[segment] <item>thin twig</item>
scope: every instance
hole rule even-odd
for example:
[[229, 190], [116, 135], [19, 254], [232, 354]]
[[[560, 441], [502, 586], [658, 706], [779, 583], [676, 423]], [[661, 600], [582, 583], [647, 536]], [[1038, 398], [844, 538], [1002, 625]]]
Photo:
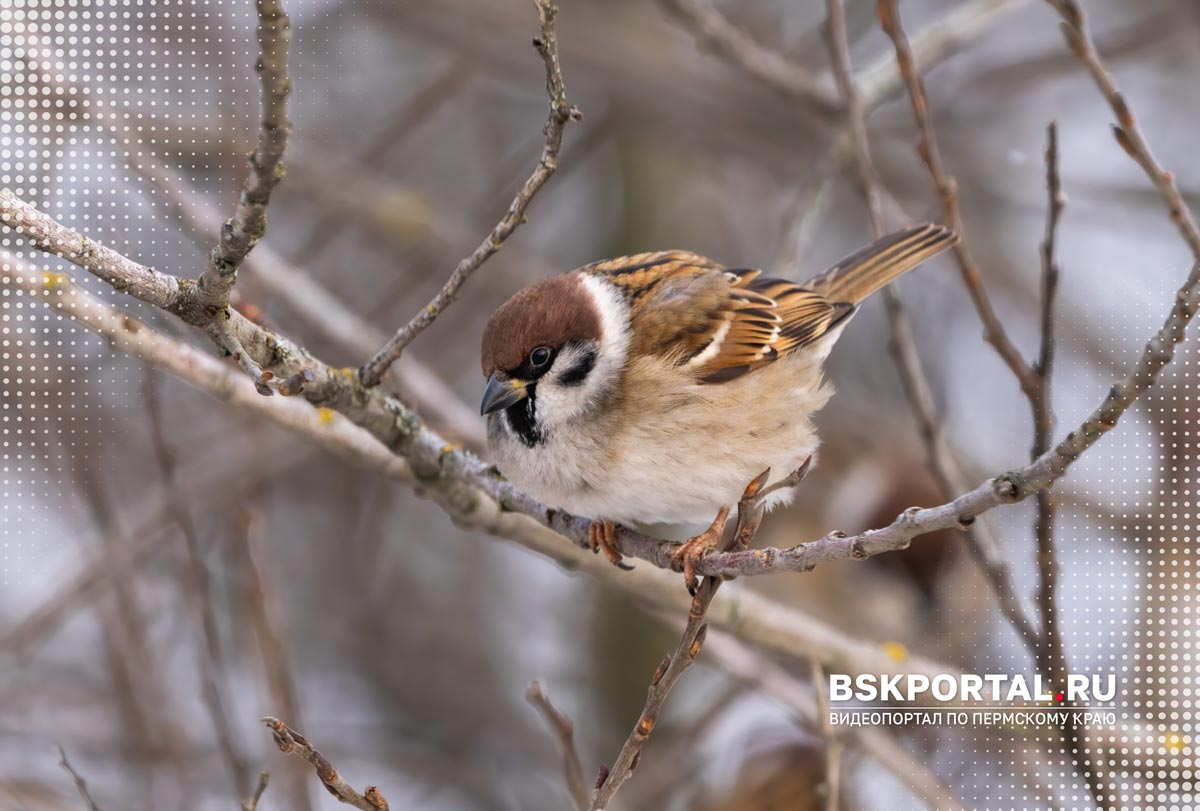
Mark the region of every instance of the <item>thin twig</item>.
[[909, 42], [902, 27], [896, 0], [878, 0], [877, 10], [881, 26], [893, 42], [899, 69], [907, 88], [914, 119], [919, 135], [917, 151], [927, 168], [935, 190], [941, 202], [947, 224], [961, 236], [953, 251], [966, 289], [984, 328], [984, 336], [1013, 374], [1027, 396], [1033, 396], [1038, 382], [1036, 374], [1009, 339], [993, 309], [978, 268], [968, 250], [958, 199], [957, 184], [945, 171], [934, 131], [932, 117], [921, 74], [915, 62]]
[[86, 782], [70, 763], [63, 747], [59, 744], [58, 749], [60, 757], [60, 765], [70, 776], [88, 811], [100, 811], [99, 807], [89, 792]]
[[247, 800], [243, 801], [241, 807], [243, 811], [257, 811], [258, 805], [260, 800], [268, 786], [270, 778], [270, 772], [264, 771], [260, 773], [259, 781], [255, 790], [251, 796]]
[[564, 763], [564, 771], [567, 788], [576, 809], [583, 811], [588, 805], [587, 789], [582, 766], [574, 741], [574, 725], [569, 717], [556, 708], [538, 681], [533, 681], [526, 690], [526, 700], [537, 709], [553, 735], [561, 750]]
[[[673, 653], [664, 658], [651, 679], [646, 701], [639, 717], [612, 767], [602, 767], [588, 811], [607, 809], [616, 792], [631, 777], [643, 748], [654, 728], [667, 696], [684, 671], [693, 664], [703, 645], [707, 629], [706, 615], [713, 598], [724, 579], [718, 577], [704, 577], [695, 590], [682, 636]], [[738, 505], [737, 525], [723, 542], [723, 549], [748, 549], [756, 536], [763, 517], [762, 489], [770, 472], [766, 471], [748, 485]], [[802, 479], [809, 466], [808, 461], [799, 469], [797, 481]]]
[[1123, 150], [1138, 163], [1155, 186], [1167, 206], [1171, 219], [1188, 245], [1195, 259], [1200, 262], [1200, 231], [1190, 209], [1178, 189], [1173, 173], [1162, 168], [1155, 158], [1146, 139], [1138, 126], [1134, 114], [1117, 85], [1114, 77], [1101, 58], [1092, 39], [1083, 10], [1076, 0], [1047, 0], [1063, 19], [1061, 27], [1069, 47], [1086, 67], [1118, 120], [1113, 126], [1114, 136]]
[[198, 301], [215, 315], [228, 307], [230, 294], [238, 271], [246, 257], [265, 233], [267, 224], [267, 209], [272, 192], [284, 175], [283, 157], [292, 126], [287, 116], [287, 100], [293, 87], [288, 72], [288, 50], [290, 39], [290, 21], [279, 0], [255, 0], [258, 23], [256, 34], [259, 49], [255, 69], [259, 75], [261, 92], [261, 120], [255, 151], [248, 157], [251, 170], [246, 179], [233, 217], [224, 224], [217, 246], [211, 252], [208, 265], [198, 281]]
[[455, 301], [460, 290], [472, 274], [503, 247], [504, 243], [525, 219], [525, 213], [533, 198], [556, 170], [566, 122], [583, 118], [581, 112], [568, 102], [560, 65], [556, 27], [557, 7], [549, 0], [536, 0], [541, 26], [541, 35], [534, 40], [534, 45], [544, 62], [546, 71], [546, 87], [550, 102], [550, 112], [544, 131], [545, 140], [539, 162], [513, 199], [505, 215], [473, 252], [459, 263], [444, 286], [424, 308], [392, 336], [368, 363], [359, 370], [359, 378], [364, 386], [371, 387], [377, 385], [390, 366], [416, 337], [433, 323], [443, 311]]
[[662, 0], [663, 7], [704, 47], [780, 94], [798, 100], [819, 114], [832, 117], [838, 114], [842, 104], [825, 84], [803, 67], [775, 51], [768, 49], [730, 21], [707, 0]]
[[[1041, 380], [1038, 397], [1034, 403], [1035, 436], [1030, 458], [1036, 459], [1049, 449], [1055, 420], [1050, 397], [1054, 349], [1054, 306], [1060, 270], [1055, 257], [1055, 242], [1058, 225], [1065, 202], [1058, 170], [1057, 126], [1053, 122], [1047, 127], [1046, 178], [1048, 200], [1045, 234], [1040, 250], [1042, 264], [1041, 339], [1037, 372]], [[1040, 579], [1037, 601], [1042, 624], [1039, 668], [1043, 673], [1052, 674], [1057, 684], [1066, 677], [1067, 671], [1063, 641], [1058, 617], [1057, 590], [1059, 567], [1054, 541], [1054, 533], [1057, 503], [1050, 491], [1038, 492], [1035, 526], [1038, 571]]]
[[[926, 73], [937, 65], [971, 45], [1005, 17], [1031, 4], [1033, 0], [964, 0], [914, 34], [911, 39], [912, 53], [921, 72]], [[884, 53], [856, 73], [855, 82], [863, 95], [865, 108], [870, 111], [903, 89], [903, 81], [898, 70], [895, 53]]]
[[330, 793], [341, 802], [352, 806], [363, 811], [388, 811], [389, 807], [388, 803], [376, 786], [369, 786], [361, 794], [344, 781], [332, 764], [301, 735], [278, 719], [269, 716], [261, 719], [271, 731], [275, 742], [281, 752], [293, 754], [303, 759], [312, 765], [318, 777]]
[[[943, 424], [913, 339], [906, 308], [895, 285], [888, 285], [882, 292], [890, 330], [889, 347], [926, 448], [930, 465], [945, 499], [966, 489], [967, 482], [946, 441]], [[879, 181], [873, 165], [867, 134], [864, 105], [853, 75], [847, 38], [844, 8], [841, 0], [827, 0], [827, 35], [834, 74], [845, 103], [849, 136], [859, 188], [865, 200], [873, 239], [878, 239], [886, 233]], [[1034, 627], [1020, 603], [1009, 567], [998, 551], [998, 545], [982, 525], [960, 528], [970, 550], [983, 569], [1003, 611], [1031, 650], [1036, 648], [1038, 638]]]
[[[828, 720], [819, 718], [816, 697], [783, 667], [749, 648], [729, 634], [715, 632], [707, 644], [712, 659], [733, 678], [778, 701], [791, 711], [804, 726], [815, 730]], [[926, 802], [932, 811], [965, 811], [966, 807], [950, 788], [926, 764], [925, 759], [911, 755], [889, 730], [879, 727], [849, 727], [840, 731], [857, 750], [875, 760]]]

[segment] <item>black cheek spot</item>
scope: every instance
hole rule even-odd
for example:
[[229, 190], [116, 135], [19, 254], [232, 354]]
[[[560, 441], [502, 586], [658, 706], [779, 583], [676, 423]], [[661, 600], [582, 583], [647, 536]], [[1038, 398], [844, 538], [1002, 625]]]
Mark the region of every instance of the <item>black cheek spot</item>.
[[574, 364], [565, 370], [560, 377], [559, 384], [566, 387], [574, 387], [582, 384], [595, 366], [597, 359], [597, 353], [592, 347], [584, 349]]
[[536, 398], [534, 390], [530, 390], [529, 396], [506, 409], [506, 416], [514, 434], [528, 447], [534, 447], [544, 443], [546, 439], [545, 434], [537, 422], [536, 415]]

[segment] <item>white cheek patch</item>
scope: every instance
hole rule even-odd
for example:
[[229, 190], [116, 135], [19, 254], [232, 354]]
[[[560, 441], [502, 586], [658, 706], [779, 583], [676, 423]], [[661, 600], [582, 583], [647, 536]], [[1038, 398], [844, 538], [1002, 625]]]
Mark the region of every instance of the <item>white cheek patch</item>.
[[600, 371], [602, 366], [607, 366], [610, 374], [619, 371], [625, 364], [629, 342], [629, 322], [628, 307], [620, 292], [611, 284], [597, 277], [585, 275], [581, 278], [583, 286], [591, 295], [600, 315], [602, 333], [596, 371]]
[[537, 386], [537, 404], [539, 419], [549, 428], [562, 424], [589, 412], [607, 391], [616, 385], [627, 358], [629, 340], [628, 309], [620, 293], [601, 279], [584, 276], [581, 282], [592, 298], [600, 317], [601, 325], [601, 338], [594, 347], [595, 361], [590, 371], [579, 382], [565, 383], [560, 379], [581, 360], [585, 348], [566, 346], [559, 354], [552, 369]]

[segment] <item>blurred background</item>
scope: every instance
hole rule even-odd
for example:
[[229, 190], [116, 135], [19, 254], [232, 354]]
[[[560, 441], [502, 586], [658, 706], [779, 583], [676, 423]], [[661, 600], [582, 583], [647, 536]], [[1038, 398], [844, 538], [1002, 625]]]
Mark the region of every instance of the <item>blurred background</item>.
[[[102, 809], [236, 808], [266, 768], [274, 776], [262, 808], [327, 809], [337, 807], [301, 761], [280, 755], [257, 719], [275, 714], [309, 737], [354, 786], [378, 785], [396, 809], [549, 809], [569, 806], [555, 743], [523, 695], [535, 677], [573, 720], [586, 775], [614, 757], [642, 705], [647, 680], [678, 632], [634, 602], [525, 551], [456, 529], [440, 510], [398, 484], [358, 471], [148, 369], [68, 322], [41, 319], [3, 291], [3, 486], [0, 525], [0, 810], [81, 808], [54, 746], [61, 743]], [[292, 19], [293, 139], [265, 238], [238, 281], [239, 304], [332, 363], [354, 366], [422, 306], [500, 217], [540, 153], [546, 102], [534, 4], [521, 0], [443, 0], [427, 3], [284, 0]], [[527, 282], [606, 256], [676, 247], [802, 280], [869, 240], [863, 202], [831, 151], [841, 122], [754, 79], [705, 46], [665, 4], [632, 0], [562, 0], [558, 37], [569, 98], [586, 117], [568, 128], [559, 170], [531, 206], [528, 222], [467, 286], [459, 302], [411, 347], [448, 437], [478, 449], [479, 331], [490, 310]], [[213, 219], [233, 210], [257, 122], [253, 2], [4, 0], [0, 4], [1, 183], [70, 225], [144, 263], [193, 278], [204, 268]], [[1163, 319], [1190, 260], [1152, 187], [1111, 138], [1108, 108], [1063, 42], [1053, 10], [1035, 1], [902, 2], [909, 37], [969, 5], [987, 22], [979, 34], [925, 75], [944, 160], [959, 184], [967, 237], [1002, 321], [1026, 357], [1036, 351], [1046, 125], [1057, 119], [1065, 193], [1054, 403], [1062, 436], [1096, 405]], [[1075, 671], [1118, 674], [1122, 717], [1172, 741], [1124, 775], [1131, 805], [1192, 807], [1190, 760], [1195, 698], [1196, 352], [1186, 346], [1161, 383], [1059, 484], [1063, 627]], [[819, 809], [823, 738], [784, 704], [705, 656], [682, 681], [619, 804], [626, 809]], [[869, 642], [977, 672], [1033, 673], [1029, 660], [955, 533], [923, 537], [909, 551], [746, 584]], [[889, 353], [883, 307], [871, 301], [844, 336], [829, 366], [838, 393], [818, 419], [825, 445], [794, 507], [769, 517], [759, 542], [787, 547], [833, 530], [860, 531], [941, 499]], [[900, 283], [952, 447], [974, 482], [1027, 461], [1032, 429], [1017, 385], [988, 346], [952, 263], [940, 258]], [[1200, 13], [1192, 2], [1096, 0], [1087, 4], [1094, 33], [1158, 156], [1193, 204], [1200, 187], [1194, 144], [1199, 115]], [[1087, 807], [1060, 752], [1033, 756], [1022, 737], [992, 729], [895, 729], [896, 737], [973, 808]], [[907, 99], [887, 94], [867, 120], [875, 162], [891, 195], [890, 227], [942, 216], [919, 159]], [[756, 0], [716, 5], [739, 30], [832, 87], [821, 29], [825, 4]], [[843, 808], [926, 808], [925, 802], [852, 745], [844, 761]], [[1021, 504], [988, 515], [1027, 604], [1035, 591], [1031, 509]], [[868, 68], [892, 52], [868, 0], [846, 0], [854, 62]], [[84, 287], [189, 341], [187, 329], [53, 260]], [[809, 668], [781, 663], [803, 687]]]

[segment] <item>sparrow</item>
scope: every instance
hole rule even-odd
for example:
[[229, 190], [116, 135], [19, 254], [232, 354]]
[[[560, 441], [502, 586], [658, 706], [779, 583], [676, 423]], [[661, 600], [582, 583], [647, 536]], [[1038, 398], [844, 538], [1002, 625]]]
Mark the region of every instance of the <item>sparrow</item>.
[[592, 518], [590, 542], [616, 565], [623, 565], [615, 544], [617, 523], [655, 533], [653, 527], [709, 527], [682, 544], [674, 554], [689, 581], [696, 562], [717, 544], [730, 510], [750, 482], [767, 470], [765, 509], [790, 503], [794, 488], [770, 487], [807, 463], [819, 445], [812, 417], [831, 398], [832, 388], [823, 381], [823, 364], [847, 323], [868, 296], [959, 241], [953, 230], [926, 223], [886, 235], [804, 283], [763, 276], [759, 269], [728, 268], [695, 253], [675, 250], [640, 254], [597, 262], [536, 282], [517, 292], [491, 315], [482, 335], [481, 364], [486, 383], [481, 407], [495, 464], [505, 477], [547, 506]]

